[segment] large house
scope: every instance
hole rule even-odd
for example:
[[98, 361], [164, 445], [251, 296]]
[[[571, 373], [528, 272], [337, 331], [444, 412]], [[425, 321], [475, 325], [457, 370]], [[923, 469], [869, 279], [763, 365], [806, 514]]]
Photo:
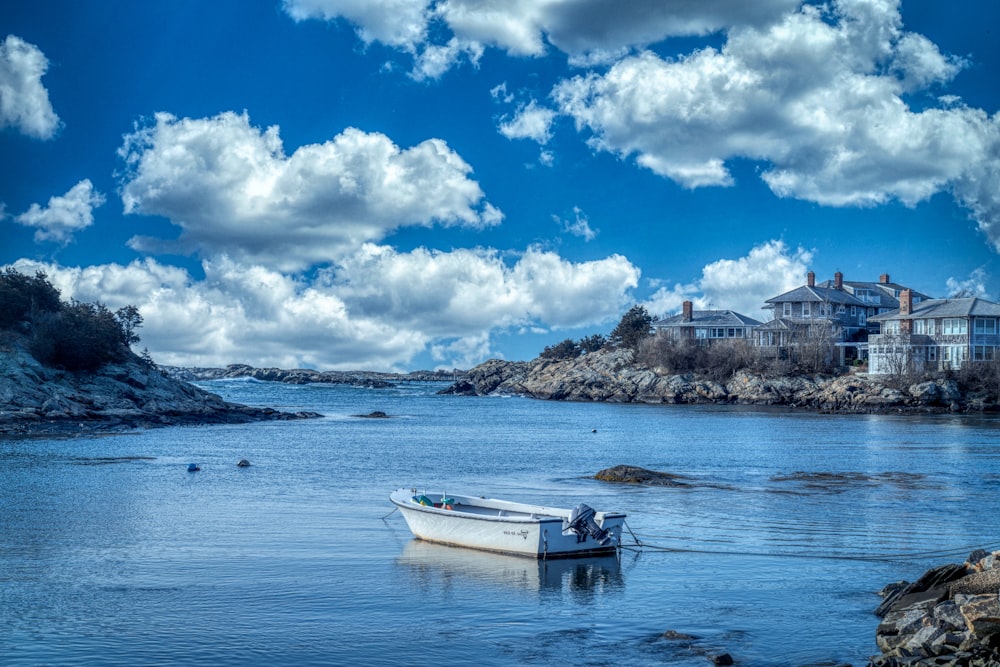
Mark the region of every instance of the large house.
[[876, 316], [873, 320], [881, 324], [881, 332], [869, 338], [869, 373], [877, 375], [898, 374], [910, 371], [958, 369], [970, 361], [985, 361], [993, 359], [1000, 344], [1000, 304], [978, 298], [937, 299], [917, 300], [911, 290], [905, 290], [900, 294], [898, 310]]
[[718, 340], [751, 339], [753, 330], [762, 324], [759, 321], [731, 310], [694, 310], [692, 301], [684, 301], [682, 307], [682, 313], [655, 321], [651, 326], [656, 335], [667, 336], [672, 340], [692, 340], [706, 345]]
[[[842, 365], [855, 358], [864, 358], [869, 334], [878, 332], [877, 315], [899, 308], [899, 295], [908, 288], [890, 281], [889, 274], [882, 274], [877, 282], [844, 281], [842, 272], [834, 273], [834, 280], [816, 284], [814, 271], [807, 274], [807, 284], [767, 300], [765, 307], [773, 312], [773, 318], [754, 332], [754, 344], [775, 356], [785, 356], [789, 349], [808, 340], [830, 340], [839, 352], [839, 360]], [[917, 302], [928, 297], [924, 294], [910, 290], [913, 299]]]

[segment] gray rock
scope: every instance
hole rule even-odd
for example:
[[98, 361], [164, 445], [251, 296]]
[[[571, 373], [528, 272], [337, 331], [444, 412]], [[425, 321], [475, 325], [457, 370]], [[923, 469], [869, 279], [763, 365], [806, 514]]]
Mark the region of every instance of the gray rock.
[[94, 372], [71, 373], [42, 366], [29, 352], [27, 338], [7, 331], [4, 345], [0, 352], [0, 435], [40, 435], [54, 433], [78, 433], [86, 430], [179, 424], [241, 422], [301, 417], [267, 408], [256, 408], [226, 402], [216, 395], [182, 381], [168, 377], [133, 355], [125, 362], [106, 365]]
[[529, 362], [510, 362], [493, 359], [473, 368], [464, 377], [442, 392], [463, 395], [519, 394], [541, 399], [558, 400], [683, 404], [696, 403], [720, 403], [750, 405], [784, 405], [830, 411], [863, 413], [908, 410], [928, 410], [965, 409], [971, 406], [953, 381], [938, 381], [913, 385], [905, 391], [887, 386], [877, 379], [852, 375], [835, 377], [809, 375], [772, 378], [746, 371], [739, 371], [727, 382], [721, 383], [687, 374], [670, 374], [662, 368], [648, 368], [635, 363], [632, 352], [626, 349], [606, 348], [571, 359], [556, 360], [539, 358]]
[[683, 487], [689, 486], [680, 475], [649, 470], [644, 468], [626, 465], [620, 465], [605, 469], [595, 474], [594, 478], [603, 481], [660, 486]]

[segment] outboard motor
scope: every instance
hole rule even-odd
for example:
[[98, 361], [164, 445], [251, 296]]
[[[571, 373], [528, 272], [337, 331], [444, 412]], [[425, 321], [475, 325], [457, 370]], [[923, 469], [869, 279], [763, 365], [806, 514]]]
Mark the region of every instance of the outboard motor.
[[563, 519], [563, 531], [571, 531], [577, 535], [577, 542], [584, 542], [589, 534], [601, 547], [606, 546], [614, 539], [609, 531], [600, 527], [595, 520], [595, 510], [585, 504], [581, 503], [572, 510], [568, 520]]

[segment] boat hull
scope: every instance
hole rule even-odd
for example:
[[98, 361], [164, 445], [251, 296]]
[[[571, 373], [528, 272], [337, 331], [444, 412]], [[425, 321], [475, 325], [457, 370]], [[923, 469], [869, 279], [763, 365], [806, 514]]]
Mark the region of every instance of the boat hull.
[[442, 544], [538, 558], [559, 558], [614, 553], [619, 545], [625, 514], [601, 512], [595, 514], [595, 522], [610, 535], [603, 545], [588, 535], [580, 536], [571, 530], [563, 530], [564, 520], [570, 518], [570, 510], [551, 508], [469, 496], [454, 496], [450, 509], [419, 504], [412, 489], [402, 489], [390, 495], [390, 500], [396, 505], [413, 534], [419, 539]]

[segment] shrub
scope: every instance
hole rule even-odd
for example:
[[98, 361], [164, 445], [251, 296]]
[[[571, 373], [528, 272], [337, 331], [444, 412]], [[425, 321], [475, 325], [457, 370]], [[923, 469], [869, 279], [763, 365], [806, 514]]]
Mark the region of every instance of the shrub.
[[547, 359], [570, 359], [579, 356], [580, 350], [579, 346], [572, 339], [566, 339], [552, 346], [545, 347], [540, 357]]

